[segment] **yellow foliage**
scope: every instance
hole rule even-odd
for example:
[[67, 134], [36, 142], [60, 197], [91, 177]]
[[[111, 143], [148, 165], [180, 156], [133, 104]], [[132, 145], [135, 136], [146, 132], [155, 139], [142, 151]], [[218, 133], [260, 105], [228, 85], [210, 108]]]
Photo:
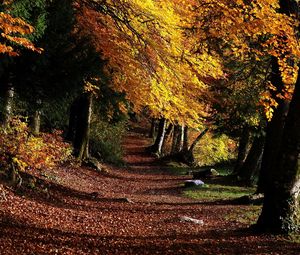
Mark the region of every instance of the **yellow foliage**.
[[53, 167], [69, 158], [72, 152], [71, 146], [63, 141], [61, 137], [61, 132], [56, 131], [52, 134], [48, 134], [44, 133], [37, 137], [30, 135], [28, 128], [26, 123], [15, 117], [10, 120], [8, 127], [4, 128], [5, 127], [0, 128], [0, 141], [1, 145], [0, 150], [0, 167], [4, 169], [10, 169], [12, 164], [16, 167], [16, 169], [22, 171], [36, 169], [49, 168]]
[[200, 99], [209, 80], [223, 77], [222, 65], [218, 57], [211, 55], [206, 51], [194, 54], [191, 49], [197, 42], [197, 38], [187, 37], [183, 28], [189, 21], [187, 6], [177, 1], [148, 0], [144, 1], [133, 0], [113, 1], [108, 0], [105, 5], [114, 14], [108, 15], [83, 7], [83, 15], [78, 17], [79, 23], [86, 29], [90, 28], [90, 34], [94, 37], [96, 47], [108, 61], [107, 72], [113, 75], [113, 85], [116, 90], [126, 92], [127, 99], [131, 101], [137, 111], [147, 106], [154, 116], [163, 116], [172, 121], [197, 126], [202, 120], [206, 109]]
[[[203, 99], [207, 93], [207, 88], [217, 79], [226, 79], [226, 74], [222, 66], [223, 57], [231, 57], [243, 61], [260, 60], [267, 56], [277, 57], [283, 80], [287, 86], [282, 96], [288, 97], [297, 76], [297, 61], [300, 55], [299, 45], [295, 32], [296, 23], [294, 19], [278, 12], [279, 5], [277, 0], [256, 0], [252, 1], [234, 0], [191, 0], [187, 1], [173, 0], [123, 0], [117, 1], [107, 0], [100, 3], [94, 1], [92, 7], [83, 6], [78, 20], [80, 25], [85, 28], [92, 37], [99, 52], [108, 60], [107, 71], [109, 75], [113, 75], [113, 86], [116, 90], [126, 92], [127, 97], [134, 105], [136, 111], [147, 106], [154, 116], [164, 117], [174, 122], [195, 126], [199, 125], [209, 113], [210, 108]], [[263, 102], [269, 117], [276, 104], [276, 98], [272, 99], [262, 94]], [[218, 50], [222, 51], [221, 55]]]
[[[279, 1], [275, 0], [255, 0], [251, 1], [233, 0], [205, 0], [201, 1], [191, 1], [193, 6], [190, 11], [194, 18], [194, 22], [191, 23], [190, 28], [194, 33], [190, 34], [199, 38], [199, 45], [197, 51], [207, 50], [207, 46], [204, 42], [208, 41], [219, 42], [218, 48], [228, 57], [236, 58], [239, 61], [251, 61], [251, 59], [261, 60], [267, 56], [277, 57], [283, 82], [285, 83], [285, 87], [283, 91], [279, 96], [283, 98], [289, 99], [293, 91], [293, 86], [296, 82], [298, 71], [298, 63], [300, 55], [298, 39], [296, 33], [298, 26], [298, 22], [294, 17], [283, 14], [279, 12]], [[264, 94], [262, 100], [268, 118], [271, 118], [274, 108], [277, 104], [277, 98], [272, 98], [268, 95]], [[276, 84], [273, 84], [272, 90], [276, 89]]]
[[92, 94], [96, 96], [97, 96], [97, 95], [99, 91], [100, 90], [98, 86], [92, 84], [91, 82], [87, 81], [86, 81], [84, 85], [84, 91]]

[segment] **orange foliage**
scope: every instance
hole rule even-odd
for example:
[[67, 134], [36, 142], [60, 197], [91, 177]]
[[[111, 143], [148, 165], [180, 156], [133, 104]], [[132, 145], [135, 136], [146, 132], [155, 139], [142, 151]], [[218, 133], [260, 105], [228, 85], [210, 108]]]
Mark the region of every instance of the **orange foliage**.
[[31, 135], [29, 131], [26, 123], [16, 117], [11, 119], [8, 128], [0, 128], [0, 167], [3, 169], [8, 169], [12, 167], [12, 165], [17, 169], [22, 171], [29, 170], [47, 168], [53, 167], [69, 158], [72, 151], [71, 146], [63, 141], [61, 136], [61, 132], [57, 131], [51, 134], [44, 133], [37, 137]]
[[33, 33], [34, 30], [33, 27], [28, 24], [20, 18], [15, 18], [10, 15], [6, 13], [0, 12], [0, 40], [1, 38], [0, 47], [0, 54], [7, 54], [10, 56], [16, 56], [19, 54], [13, 45], [13, 44], [21, 46], [27, 49], [41, 53], [42, 49], [34, 47], [34, 44], [24, 37], [29, 34]]
[[[285, 88], [278, 97], [289, 99], [293, 91], [293, 87], [296, 81], [298, 73], [298, 62], [300, 55], [300, 50], [297, 35], [298, 20], [291, 16], [287, 16], [279, 11], [279, 0], [255, 0], [251, 1], [235, 0], [205, 0], [201, 1], [193, 0], [190, 3], [190, 13], [193, 21], [189, 27], [189, 36], [197, 36], [199, 43], [196, 50], [201, 51], [209, 49], [211, 54], [215, 54], [219, 51], [227, 57], [235, 58], [239, 61], [249, 62], [262, 61], [268, 56], [272, 56], [277, 58]], [[264, 107], [268, 119], [272, 118], [272, 113], [277, 104], [275, 98], [270, 98], [271, 93], [269, 92], [271, 87], [276, 89], [276, 84], [271, 85], [266, 82], [265, 85], [267, 92], [262, 93], [262, 98], [261, 102]]]

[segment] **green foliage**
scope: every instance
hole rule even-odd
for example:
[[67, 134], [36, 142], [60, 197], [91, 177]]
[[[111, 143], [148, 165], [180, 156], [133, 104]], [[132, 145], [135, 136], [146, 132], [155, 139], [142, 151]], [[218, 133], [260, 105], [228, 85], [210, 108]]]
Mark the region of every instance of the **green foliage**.
[[199, 166], [209, 166], [214, 165], [220, 163], [227, 162], [235, 158], [236, 143], [226, 135], [215, 136], [212, 134], [206, 134], [200, 141], [195, 149], [194, 154], [196, 161]]
[[41, 38], [43, 35], [47, 27], [47, 15], [48, 15], [46, 7], [47, 7], [47, 0], [34, 0], [36, 1], [28, 0], [14, 0], [11, 5], [10, 8], [10, 12], [13, 16], [20, 17], [26, 21], [34, 27], [34, 33], [30, 35], [28, 35], [28, 37], [31, 41], [35, 41]]
[[67, 98], [63, 98], [48, 100], [43, 103], [42, 112], [42, 121], [41, 125], [43, 130], [48, 130], [50, 131], [54, 129], [58, 129], [65, 130], [68, 125], [68, 119], [69, 118], [65, 117], [69, 115], [69, 106], [71, 105], [72, 101], [72, 97], [65, 97]]
[[91, 124], [90, 145], [90, 150], [93, 156], [105, 162], [114, 164], [119, 165], [123, 165], [122, 156], [123, 156], [121, 144], [126, 128], [126, 122], [124, 121], [112, 124], [101, 120], [96, 120]]
[[[72, 4], [73, 0], [58, 0], [46, 1], [45, 6], [41, 3], [45, 0], [40, 0], [35, 3], [39, 8], [45, 7], [45, 16], [47, 25], [42, 36], [38, 38], [38, 46], [44, 48], [44, 53], [40, 55], [29, 53], [23, 54], [21, 59], [16, 63], [18, 74], [15, 79], [14, 84], [18, 98], [17, 112], [25, 116], [32, 116], [37, 109], [42, 112], [42, 130], [65, 129], [68, 124], [69, 107], [76, 97], [82, 92], [84, 81], [91, 77], [102, 76], [102, 71], [103, 61], [93, 47], [91, 42], [82, 31], [75, 27], [76, 22], [75, 17], [76, 13]], [[16, 3], [16, 9], [24, 10], [24, 15], [30, 16], [35, 10], [29, 0], [19, 0]], [[27, 4], [21, 5], [22, 1]], [[37, 105], [38, 100], [41, 104]]]
[[252, 194], [255, 192], [255, 189], [251, 188], [235, 186], [231, 186], [214, 184], [208, 184], [210, 185], [205, 185], [202, 187], [200, 187], [188, 189], [184, 191], [184, 195], [189, 197], [191, 198], [198, 199], [206, 201], [211, 201], [220, 200], [233, 199]]

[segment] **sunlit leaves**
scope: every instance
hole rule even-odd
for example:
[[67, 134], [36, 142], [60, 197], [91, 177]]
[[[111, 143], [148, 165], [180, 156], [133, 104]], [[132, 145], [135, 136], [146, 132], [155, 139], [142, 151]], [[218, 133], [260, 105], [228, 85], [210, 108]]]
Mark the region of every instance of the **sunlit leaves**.
[[192, 52], [193, 47], [197, 42], [197, 38], [187, 38], [184, 28], [190, 19], [187, 9], [191, 7], [175, 1], [155, 1], [151, 0], [143, 1], [131, 0], [129, 1], [107, 1], [81, 9], [81, 14], [78, 18], [79, 22], [86, 30], [90, 30], [90, 34], [95, 40], [95, 44], [97, 48], [108, 62], [106, 69], [109, 74], [113, 76], [112, 81], [114, 89], [125, 92], [129, 101], [133, 103], [135, 110], [139, 110], [146, 106], [151, 111], [153, 115], [158, 117], [162, 116], [175, 122], [199, 125], [205, 110], [200, 99], [206, 85], [209, 80], [218, 78], [223, 76], [222, 67], [218, 58], [211, 55], [206, 51], [196, 54]]
[[[209, 47], [212, 54], [220, 54], [220, 52], [225, 56], [234, 58], [240, 61], [248, 61], [252, 59], [259, 61], [268, 56], [277, 57], [283, 81], [286, 85], [285, 92], [279, 96], [289, 98], [288, 92], [292, 92], [292, 87], [295, 82], [298, 72], [297, 63], [300, 56], [299, 51], [299, 43], [295, 31], [298, 25], [295, 19], [279, 12], [279, 3], [275, 0], [263, 0], [247, 1], [233, 0], [235, 1], [223, 0], [222, 1], [208, 0], [198, 1], [194, 0], [191, 12], [194, 16], [194, 23], [190, 26], [192, 35], [198, 37], [199, 40], [198, 51], [206, 50], [207, 46], [207, 41], [210, 41]], [[263, 102], [269, 118], [272, 114], [271, 109], [277, 106], [268, 99]], [[266, 93], [261, 96], [266, 98]], [[267, 100], [271, 104], [266, 104]]]
[[[181, 1], [177, 0], [161, 1], [148, 0], [144, 1], [132, 0], [93, 2], [86, 0], [87, 8], [83, 8], [79, 20], [82, 26], [89, 29], [98, 49], [109, 62], [107, 69], [109, 73], [113, 75], [113, 85], [115, 89], [126, 92], [128, 99], [138, 108], [147, 105], [155, 116], [163, 116], [173, 121], [181, 122], [196, 123], [200, 121], [204, 111], [203, 103], [199, 99], [205, 95], [205, 88], [215, 80], [226, 77], [222, 63], [224, 58], [234, 58], [241, 62], [258, 61], [263, 61], [266, 56], [275, 56], [278, 60], [283, 80], [287, 87], [283, 96], [287, 96], [288, 92], [292, 90], [292, 85], [295, 81], [297, 72], [297, 60], [300, 55], [298, 41], [295, 35], [296, 22], [292, 18], [278, 12], [279, 4], [274, 0], [260, 0], [250, 1], [236, 0], [232, 1], [202, 0]], [[274, 102], [271, 107], [275, 106]]]
[[35, 51], [40, 53], [43, 50], [35, 47], [27, 38], [23, 37], [34, 32], [34, 28], [19, 18], [15, 18], [10, 15], [6, 13], [0, 12], [0, 36], [1, 40], [0, 45], [0, 54], [7, 54], [11, 56], [17, 56], [18, 54], [15, 46], [18, 45], [30, 50]]
[[63, 141], [60, 131], [56, 131], [52, 134], [48, 134], [44, 133], [37, 137], [30, 134], [27, 124], [16, 117], [10, 120], [8, 127], [0, 127], [0, 141], [1, 145], [0, 150], [0, 164], [1, 168], [6, 169], [12, 168], [12, 163], [16, 169], [21, 171], [54, 167], [58, 164], [69, 158], [72, 152], [71, 146]]

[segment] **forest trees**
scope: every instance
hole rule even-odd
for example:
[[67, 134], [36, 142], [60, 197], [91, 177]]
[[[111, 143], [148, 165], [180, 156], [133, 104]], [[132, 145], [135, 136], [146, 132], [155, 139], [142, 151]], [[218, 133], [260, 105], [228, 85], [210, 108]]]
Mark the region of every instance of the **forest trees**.
[[[2, 18], [3, 27], [2, 28], [3, 32], [0, 36], [4, 37], [2, 41], [6, 46], [7, 54], [1, 56], [0, 69], [1, 82], [3, 86], [1, 86], [1, 91], [4, 95], [3, 109], [1, 113], [3, 116], [3, 122], [7, 123], [13, 111], [13, 102], [16, 90], [16, 72], [18, 69], [15, 64], [26, 55], [25, 54], [30, 52], [30, 54], [41, 56], [42, 49], [34, 46], [35, 41], [43, 32], [43, 17], [42, 13], [44, 0], [36, 1], [36, 3], [30, 3], [27, 1], [15, 0], [17, 1], [7, 1], [1, 4], [1, 8], [6, 12]], [[33, 8], [36, 11], [35, 15], [29, 15], [33, 12]], [[13, 16], [17, 16], [19, 18], [13, 18]], [[28, 6], [27, 10], [25, 6]], [[33, 28], [38, 27], [39, 29]]]
[[137, 112], [146, 107], [152, 118], [160, 119], [161, 127], [155, 143], [151, 146], [151, 150], [155, 153], [161, 154], [166, 124], [162, 123], [166, 120], [174, 123], [176, 127], [188, 126], [197, 127], [202, 126], [205, 117], [209, 115], [209, 108], [202, 99], [208, 81], [222, 77], [223, 73], [219, 60], [205, 52], [193, 53], [189, 50], [196, 42], [196, 38], [189, 38], [185, 36], [184, 31], [181, 27], [189, 18], [185, 9], [185, 5], [179, 4], [175, 1], [160, 1], [156, 2], [150, 1], [121, 1], [117, 2], [111, 1], [102, 2], [94, 1], [84, 1], [84, 5], [79, 3], [80, 13], [78, 17], [79, 24], [93, 39], [95, 47], [107, 61], [105, 69], [106, 74], [112, 76], [112, 83], [113, 89], [125, 93], [127, 100], [133, 105], [133, 110]]
[[[280, 9], [279, 1], [253, 1], [249, 3], [242, 1], [205, 1], [207, 5], [194, 3], [198, 7], [196, 14], [196, 23], [199, 38], [206, 40], [220, 40], [222, 53], [229, 51], [230, 55], [237, 56], [245, 62], [253, 57], [262, 60], [264, 56], [272, 56], [273, 66], [273, 71], [278, 78], [270, 78], [266, 89], [262, 96], [262, 102], [265, 108], [268, 119], [276, 118], [276, 108], [280, 100], [289, 100], [293, 96], [286, 122], [283, 115], [276, 120], [283, 129], [281, 134], [277, 132], [278, 137], [266, 148], [274, 147], [279, 149], [272, 154], [272, 160], [267, 162], [267, 170], [263, 169], [264, 190], [265, 196], [263, 210], [257, 225], [261, 230], [276, 232], [288, 232], [299, 228], [299, 185], [298, 160], [299, 152], [298, 135], [296, 131], [299, 119], [296, 112], [300, 108], [297, 104], [298, 81], [294, 93], [293, 89], [298, 73], [299, 44], [296, 34], [297, 30], [298, 8], [296, 2], [290, 1], [288, 5], [284, 1], [280, 2], [282, 9], [295, 8], [283, 13]], [[224, 14], [223, 16], [218, 16], [218, 10]], [[284, 14], [295, 14], [289, 17]], [[280, 105], [277, 111], [281, 111]], [[276, 69], [274, 63], [278, 64]]]
[[[88, 145], [93, 93], [85, 86], [92, 83], [98, 94], [103, 100], [108, 90], [110, 97], [113, 93], [125, 95], [126, 99], [113, 103], [109, 102], [109, 113], [116, 111], [131, 111], [138, 112], [146, 108], [152, 118], [160, 119], [160, 131], [152, 149], [160, 155], [166, 131], [167, 122], [173, 124], [173, 153], [184, 152], [189, 161], [194, 161], [192, 152], [196, 142], [213, 126], [219, 130], [225, 130], [233, 136], [245, 135], [245, 145], [249, 130], [255, 135], [253, 147], [245, 161], [245, 146], [241, 150], [239, 161], [245, 163], [240, 176], [249, 179], [264, 149], [261, 178], [266, 201], [258, 225], [264, 229], [287, 230], [298, 224], [294, 218], [298, 211], [299, 179], [298, 167], [299, 129], [298, 105], [299, 79], [294, 90], [298, 74], [298, 63], [300, 55], [298, 36], [298, 2], [289, 1], [288, 9], [283, 1], [269, 0], [244, 1], [240, 0], [193, 0], [189, 1], [169, 0], [155, 0], [140, 1], [136, 0], [104, 1], [91, 0], [77, 1], [65, 0], [45, 1], [17, 0], [9, 3], [9, 8], [28, 22], [15, 18], [4, 12], [0, 13], [1, 46], [1, 79], [9, 89], [11, 83], [24, 103], [22, 111], [35, 118], [37, 126], [42, 112], [48, 129], [67, 126], [66, 119], [67, 109], [71, 108], [68, 137], [73, 143], [77, 157], [81, 160], [88, 156]], [[25, 51], [18, 60], [11, 58], [21, 52], [21, 46], [36, 52], [42, 52], [29, 40], [34, 29], [26, 22], [36, 25], [36, 34], [31, 39], [44, 49], [43, 55]], [[189, 127], [204, 130], [188, 149], [187, 136]], [[263, 135], [267, 119], [272, 120], [267, 129], [266, 144]], [[281, 131], [272, 134], [274, 121]], [[14, 89], [8, 90], [8, 99], [13, 98]], [[6, 100], [8, 112], [11, 101]], [[40, 128], [35, 127], [36, 135]], [[276, 140], [269, 138], [276, 135]], [[291, 100], [290, 108], [286, 107]], [[18, 76], [10, 75], [18, 72]], [[279, 196], [271, 196], [276, 192]], [[262, 115], [263, 110], [267, 118]]]
[[[35, 46], [27, 37], [31, 36], [35, 33], [35, 29], [21, 18], [16, 18], [9, 14], [1, 12], [0, 17], [1, 42], [0, 47], [1, 51], [0, 62], [1, 71], [0, 73], [2, 85], [6, 90], [6, 98], [4, 101], [2, 125], [0, 128], [1, 138], [1, 142], [0, 155], [1, 161], [0, 165], [1, 169], [12, 182], [12, 184], [16, 184], [21, 185], [22, 181], [22, 177], [19, 173], [20, 171], [40, 169], [45, 167], [49, 168], [54, 166], [58, 163], [62, 162], [70, 156], [71, 150], [70, 146], [62, 140], [59, 132], [52, 134], [44, 134], [39, 137], [32, 136], [27, 125], [20, 116], [16, 117], [13, 116], [14, 94], [15, 79], [14, 78], [16, 69], [12, 68], [18, 59], [22, 57], [26, 50], [30, 50], [33, 52], [42, 53], [42, 49]], [[1, 9], [8, 11], [13, 12], [12, 7], [5, 6], [3, 2]]]
[[222, 77], [221, 66], [217, 59], [212, 57], [205, 52], [194, 54], [184, 50], [184, 47], [192, 47], [193, 42], [184, 36], [180, 26], [185, 20], [185, 7], [172, 1], [143, 1], [121, 1], [117, 2], [111, 1], [102, 2], [94, 1], [84, 1], [85, 5], [81, 5], [81, 13], [79, 17], [79, 23], [85, 30], [89, 31], [96, 47], [108, 61], [106, 69], [112, 75], [114, 88], [126, 93], [127, 99], [134, 104], [134, 111], [147, 107], [151, 112], [153, 117], [160, 118], [165, 118], [173, 122], [180, 124], [188, 123], [193, 126], [198, 126], [199, 122], [206, 113], [200, 96], [205, 88], [205, 79]]
[[[300, 76], [298, 70], [298, 76], [294, 91], [292, 93], [292, 98], [289, 105], [290, 97], [284, 97], [280, 98], [278, 109], [275, 110], [274, 116], [269, 128], [269, 139], [275, 138], [274, 144], [268, 139], [268, 146], [273, 145], [276, 149], [268, 147], [268, 151], [265, 152], [264, 164], [262, 170], [260, 184], [260, 189], [263, 185], [263, 190], [265, 195], [263, 209], [256, 226], [260, 230], [276, 232], [286, 232], [299, 231], [300, 227], [300, 207], [299, 203], [300, 187], [299, 157], [300, 137], [300, 120], [299, 116], [300, 104], [299, 105], [300, 95], [299, 86]], [[280, 11], [291, 16], [299, 21], [299, 2], [293, 1], [280, 1]], [[278, 91], [286, 89], [286, 84], [284, 80], [277, 78], [275, 85]], [[275, 80], [281, 70], [275, 69], [274, 76]], [[299, 27], [297, 26], [295, 31], [299, 32]]]

